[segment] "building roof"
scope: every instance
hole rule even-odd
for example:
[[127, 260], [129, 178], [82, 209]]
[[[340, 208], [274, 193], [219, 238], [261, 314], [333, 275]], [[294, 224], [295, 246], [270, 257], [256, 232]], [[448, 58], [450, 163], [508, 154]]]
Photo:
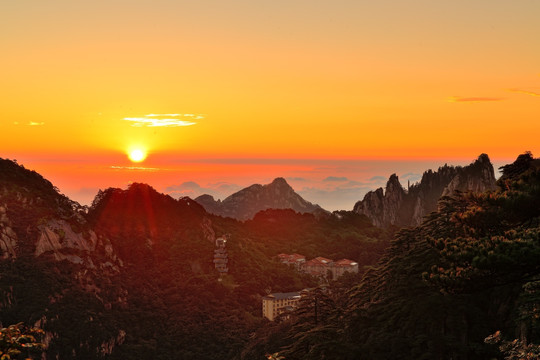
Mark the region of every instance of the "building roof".
[[306, 266], [329, 266], [332, 264], [332, 260], [322, 257], [317, 257], [306, 262], [305, 265]]
[[300, 262], [305, 261], [305, 256], [300, 254], [294, 253], [296, 254], [290, 254], [280, 253], [282, 254], [278, 254], [277, 256], [281, 262], [285, 262], [289, 263]]
[[332, 260], [327, 258], [321, 257], [317, 257], [313, 260], [316, 260], [323, 263], [328, 264], [332, 263], [334, 261]]
[[336, 267], [337, 266], [353, 266], [358, 265], [358, 263], [348, 259], [342, 259], [335, 262]]
[[306, 258], [305, 256], [300, 254], [295, 253], [291, 255], [290, 254], [290, 259], [295, 261], [299, 261], [307, 259]]
[[279, 300], [288, 299], [299, 298], [301, 297], [299, 292], [291, 292], [287, 293], [273, 293], [266, 296], [262, 299], [273, 300]]

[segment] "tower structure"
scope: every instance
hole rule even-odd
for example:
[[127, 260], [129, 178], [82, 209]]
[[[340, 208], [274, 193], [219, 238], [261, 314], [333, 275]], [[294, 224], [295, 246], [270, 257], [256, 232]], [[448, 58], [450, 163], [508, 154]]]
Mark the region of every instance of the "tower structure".
[[215, 265], [216, 270], [221, 274], [226, 274], [228, 271], [228, 256], [226, 246], [227, 241], [226, 237], [220, 237], [215, 240], [215, 244], [216, 248], [214, 251], [214, 259], [213, 261]]

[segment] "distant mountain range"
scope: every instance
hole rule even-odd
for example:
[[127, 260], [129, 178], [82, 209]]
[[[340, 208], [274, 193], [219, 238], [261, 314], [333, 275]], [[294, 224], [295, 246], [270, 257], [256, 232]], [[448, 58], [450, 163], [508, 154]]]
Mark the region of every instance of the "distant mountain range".
[[437, 203], [442, 196], [450, 196], [457, 191], [466, 192], [466, 191], [481, 192], [496, 189], [496, 181], [493, 167], [487, 154], [481, 154], [475, 162], [465, 167], [444, 165], [436, 171], [429, 170], [424, 173], [420, 182], [409, 186], [404, 190], [396, 174], [391, 175], [384, 190], [381, 188], [367, 193], [363, 199], [355, 204], [353, 212], [366, 215], [377, 227], [402, 226], [416, 226], [422, 223], [424, 217], [437, 209]]
[[[99, 191], [90, 207], [82, 206], [61, 194], [50, 181], [12, 161], [0, 159], [0, 318], [2, 327], [19, 323], [44, 329], [45, 359], [94, 359], [127, 360], [144, 358], [161, 359], [209, 359], [220, 358], [237, 359], [253, 333], [266, 324], [260, 313], [261, 296], [269, 291], [284, 292], [316, 286], [316, 280], [291, 270], [273, 258], [281, 252], [300, 252], [310, 257], [323, 254], [330, 256], [351, 258], [366, 266], [374, 264], [388, 244], [387, 233], [370, 225], [366, 217], [351, 213], [321, 218], [288, 210], [265, 210], [252, 220], [242, 222], [210, 214], [191, 198], [176, 199], [158, 192], [148, 184], [132, 183], [127, 189], [111, 188]], [[245, 198], [251, 212], [259, 202], [268, 207], [294, 205], [297, 209], [324, 210], [301, 199], [283, 179], [277, 179], [271, 184], [253, 186], [235, 195], [232, 199]], [[216, 237], [227, 234], [228, 273], [222, 276], [217, 272], [213, 263]], [[264, 354], [259, 355], [247, 358], [262, 358]]]
[[244, 221], [251, 219], [260, 211], [270, 209], [292, 209], [300, 213], [329, 213], [318, 205], [310, 203], [297, 194], [284, 178], [278, 177], [269, 184], [265, 185], [255, 184], [241, 190], [231, 195], [222, 201], [216, 200], [210, 195], [205, 194], [196, 198], [195, 201], [202, 205], [207, 212], [224, 217], [229, 217]]
[[[482, 192], [496, 188], [494, 170], [489, 158], [486, 154], [481, 154], [475, 162], [465, 167], [444, 165], [436, 171], [428, 170], [424, 173], [420, 182], [409, 186], [405, 190], [400, 183], [397, 174], [391, 175], [385, 189], [381, 188], [367, 193], [363, 199], [355, 204], [353, 211], [359, 214], [365, 214], [377, 227], [402, 226], [416, 226], [422, 223], [424, 216], [436, 210], [439, 199], [443, 196], [451, 195], [458, 191]], [[222, 201], [216, 200], [210, 195], [202, 195], [194, 199], [210, 213], [243, 221], [251, 219], [259, 212], [268, 209], [292, 209], [299, 213], [328, 214], [329, 212], [316, 205], [304, 199], [282, 178], [277, 178], [267, 185], [254, 184], [231, 195]]]
[[[44, 329], [47, 348], [46, 359], [96, 359], [127, 360], [145, 358], [191, 358], [212, 359], [225, 353], [227, 358], [262, 358], [266, 350], [261, 348], [261, 354], [241, 357], [241, 353], [248, 348], [251, 336], [266, 324], [260, 315], [260, 297], [269, 291], [285, 292], [316, 286], [316, 281], [293, 271], [272, 258], [281, 252], [300, 253], [309, 257], [325, 254], [332, 258], [351, 258], [363, 266], [374, 266], [387, 247], [392, 229], [375, 228], [370, 221], [379, 226], [414, 224], [436, 207], [439, 197], [466, 190], [481, 191], [495, 188], [494, 170], [486, 154], [467, 167], [442, 166], [437, 172], [427, 171], [420, 182], [404, 189], [395, 175], [391, 176], [386, 188], [371, 192], [355, 206], [355, 211], [341, 211], [330, 214], [318, 206], [305, 201], [281, 177], [266, 185], [253, 185], [220, 202], [208, 197], [174, 199], [145, 184], [133, 183], [126, 189], [110, 188], [99, 192], [90, 207], [83, 207], [61, 194], [51, 182], [13, 161], [0, 159], [0, 318], [3, 326], [20, 322]], [[212, 264], [216, 236], [228, 235], [229, 273], [222, 279]], [[521, 173], [529, 167], [532, 157], [522, 155], [515, 163], [502, 168], [506, 174]], [[537, 211], [539, 202], [533, 202], [521, 212]], [[224, 217], [212, 215], [215, 210], [221, 210]], [[313, 216], [320, 211], [328, 216]], [[244, 222], [232, 220], [233, 215]]]

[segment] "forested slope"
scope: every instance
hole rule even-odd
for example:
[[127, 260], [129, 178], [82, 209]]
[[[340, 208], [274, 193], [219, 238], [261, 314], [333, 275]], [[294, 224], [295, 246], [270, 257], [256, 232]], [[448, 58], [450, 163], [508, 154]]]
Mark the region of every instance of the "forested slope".
[[[190, 198], [176, 199], [159, 193], [147, 184], [134, 183], [126, 189], [111, 188], [99, 192], [90, 208], [83, 207], [64, 196], [48, 181], [38, 174], [8, 160], [0, 160], [0, 321], [3, 326], [20, 323], [43, 328], [47, 359], [238, 359], [259, 330], [270, 325], [261, 315], [261, 298], [269, 292], [295, 291], [317, 286], [317, 279], [298, 272], [279, 262], [275, 256], [282, 252], [303, 252], [307, 257], [319, 255], [353, 258], [362, 266], [375, 264], [388, 243], [387, 233], [372, 226], [363, 215], [346, 213], [317, 217], [288, 210], [267, 210], [246, 223], [209, 214]], [[221, 277], [212, 264], [216, 240], [220, 236], [228, 236], [227, 249], [229, 256], [229, 273]]]
[[[337, 358], [342, 359], [484, 359], [503, 358], [502, 350], [509, 359], [535, 359], [537, 348], [532, 344], [540, 342], [539, 323], [540, 291], [540, 162], [527, 153], [519, 156], [515, 163], [502, 167], [503, 175], [498, 182], [499, 190], [480, 194], [460, 193], [442, 199], [437, 212], [431, 214], [420, 227], [400, 230], [379, 265], [367, 273], [362, 280], [347, 291], [331, 288], [318, 294], [319, 299], [306, 299], [306, 305], [298, 310], [298, 316], [265, 334], [266, 346], [256, 341], [251, 344], [252, 354], [259, 352], [278, 352], [287, 359]], [[327, 316], [315, 318], [314, 304], [319, 304], [318, 314], [327, 309]], [[329, 300], [341, 306], [323, 307]]]

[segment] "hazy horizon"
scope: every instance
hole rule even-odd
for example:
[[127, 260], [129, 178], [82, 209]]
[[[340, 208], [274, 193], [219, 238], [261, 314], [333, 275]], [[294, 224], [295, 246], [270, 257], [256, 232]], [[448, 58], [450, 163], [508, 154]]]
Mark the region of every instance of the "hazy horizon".
[[[90, 205], [98, 191], [111, 187], [126, 188], [131, 182], [140, 182], [149, 184], [157, 190], [176, 198], [187, 196], [193, 199], [202, 194], [208, 194], [222, 200], [234, 193], [253, 184], [267, 184], [277, 177], [284, 177], [295, 191], [305, 199], [329, 211], [342, 210], [351, 210], [356, 202], [362, 199], [367, 192], [385, 186], [390, 174], [397, 174], [403, 187], [407, 189], [407, 183], [413, 184], [420, 180], [423, 173], [428, 170], [436, 170], [442, 165], [465, 166], [477, 159], [446, 161], [434, 159], [421, 161], [389, 160], [379, 160], [293, 159], [222, 159], [191, 160], [189, 170], [184, 169], [185, 164], [164, 166], [155, 161], [155, 167], [123, 163], [103, 167], [76, 162], [59, 167], [56, 161], [49, 159], [17, 158], [18, 163], [29, 169], [36, 171], [49, 180], [67, 196], [83, 205]], [[204, 172], [193, 173], [195, 165], [207, 170], [217, 167], [223, 168], [223, 177], [205, 176]], [[497, 176], [499, 167], [514, 160], [491, 159]], [[234, 177], [227, 173], [226, 168], [243, 170], [241, 176], [233, 172]], [[108, 174], [104, 179], [91, 176], [95, 171]], [[64, 171], [73, 171], [73, 165], [78, 168], [75, 183], [72, 175]]]
[[256, 183], [267, 183], [277, 176], [298, 179], [290, 184], [306, 199], [329, 209], [350, 208], [367, 191], [378, 187], [391, 173], [416, 175], [445, 163], [464, 166], [486, 152], [497, 166], [510, 162], [526, 150], [539, 155], [540, 47], [535, 46], [540, 29], [540, 2], [474, 1], [463, 7], [451, 2], [395, 1], [282, 2], [208, 1], [110, 1], [76, 2], [65, 0], [48, 1], [3, 1], [1, 5], [0, 42], [3, 50], [0, 65], [4, 70], [1, 89], [0, 132], [3, 136], [1, 157], [14, 158], [50, 179], [67, 195], [86, 204], [100, 187], [123, 187], [131, 181], [147, 182], [162, 192], [174, 186], [178, 194], [207, 189], [221, 198], [236, 189]]

